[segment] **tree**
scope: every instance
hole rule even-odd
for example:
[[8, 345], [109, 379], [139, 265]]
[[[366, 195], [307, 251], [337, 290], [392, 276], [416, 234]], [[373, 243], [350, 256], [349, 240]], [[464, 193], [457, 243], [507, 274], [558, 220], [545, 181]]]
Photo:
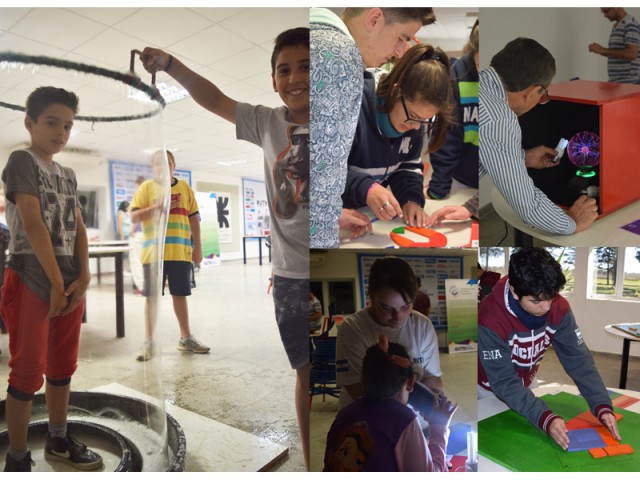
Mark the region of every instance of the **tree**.
[[615, 274], [617, 263], [617, 248], [613, 247], [599, 247], [595, 249], [595, 254], [596, 264], [599, 270], [606, 271], [607, 280], [606, 284], [609, 285], [610, 283], [610, 276], [615, 276]]
[[483, 269], [487, 270], [489, 265], [489, 258], [497, 258], [504, 257], [505, 253], [505, 249], [502, 247], [479, 247], [479, 263], [484, 263]]

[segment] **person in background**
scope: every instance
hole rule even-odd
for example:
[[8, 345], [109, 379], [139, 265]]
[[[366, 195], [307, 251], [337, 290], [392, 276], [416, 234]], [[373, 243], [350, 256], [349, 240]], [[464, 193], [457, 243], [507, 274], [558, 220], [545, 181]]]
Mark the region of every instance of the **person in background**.
[[640, 45], [640, 25], [635, 17], [629, 15], [623, 7], [613, 8], [606, 7], [600, 9], [605, 18], [615, 23], [609, 37], [608, 48], [594, 42], [588, 45], [588, 51], [597, 54], [607, 57], [608, 77], [608, 82], [640, 84], [640, 60], [638, 56]]
[[487, 270], [483, 269], [480, 263], [478, 261], [477, 268], [477, 274], [479, 290], [478, 291], [478, 302], [481, 302], [486, 296], [490, 294], [493, 288], [500, 279], [501, 277], [500, 273]]
[[479, 20], [476, 20], [469, 37], [468, 41], [463, 50], [463, 55], [451, 64], [451, 76], [454, 102], [453, 117], [446, 134], [446, 138], [442, 147], [431, 153], [429, 159], [433, 169], [432, 175], [427, 189], [427, 194], [431, 199], [440, 200], [446, 197], [450, 192], [453, 179], [473, 188], [478, 188], [479, 149], [479, 106], [478, 102], [479, 82]]
[[422, 283], [420, 277], [416, 277], [417, 285], [417, 292], [415, 301], [413, 303], [413, 309], [418, 312], [423, 314], [424, 316], [428, 317], [430, 312], [431, 306], [431, 302], [429, 296], [421, 290]]
[[309, 329], [310, 333], [316, 332], [321, 329], [322, 325], [322, 320], [323, 316], [322, 307], [320, 300], [310, 291], [309, 293], [310, 297], [309, 304]]
[[[162, 293], [164, 293], [164, 284], [168, 283], [175, 315], [179, 325], [180, 337], [177, 343], [178, 350], [191, 353], [206, 354], [211, 349], [192, 335], [189, 321], [188, 298], [191, 294], [190, 282], [192, 262], [199, 265], [202, 260], [202, 253], [198, 207], [194, 193], [187, 183], [173, 176], [176, 166], [174, 154], [169, 151], [158, 151], [152, 157], [153, 172], [162, 172], [162, 162], [168, 161], [171, 185], [171, 199], [164, 244], [163, 263]], [[143, 183], [137, 191], [131, 203], [131, 214], [133, 222], [141, 222], [145, 236], [145, 251], [142, 257], [144, 271], [145, 321], [146, 338], [136, 358], [139, 361], [148, 361], [155, 355], [153, 307], [154, 297], [158, 295], [155, 287], [157, 279], [152, 277], [154, 270], [158, 270], [153, 257], [154, 245], [152, 236], [157, 233], [153, 223], [157, 221], [157, 213], [163, 208], [158, 199], [160, 177]], [[193, 235], [193, 248], [190, 240]]]
[[129, 239], [131, 232], [132, 224], [128, 209], [129, 209], [130, 203], [125, 200], [120, 203], [118, 207], [116, 222], [117, 220], [117, 231], [119, 240], [123, 241]]

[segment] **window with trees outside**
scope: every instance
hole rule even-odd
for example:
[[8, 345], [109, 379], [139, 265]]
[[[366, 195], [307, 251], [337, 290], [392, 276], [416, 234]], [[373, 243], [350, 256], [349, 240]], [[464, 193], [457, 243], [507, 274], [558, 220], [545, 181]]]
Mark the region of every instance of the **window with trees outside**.
[[640, 247], [617, 248], [613, 247], [597, 247], [590, 250], [589, 260], [590, 292], [591, 298], [601, 298], [640, 301]]
[[[483, 269], [498, 272], [502, 276], [508, 274], [508, 260], [511, 254], [515, 252], [518, 248], [488, 247], [479, 247], [479, 263]], [[561, 266], [566, 279], [566, 283], [563, 289], [560, 293], [566, 293], [573, 292], [575, 276], [574, 274], [575, 268], [575, 247], [547, 247], [546, 249], [551, 255]]]

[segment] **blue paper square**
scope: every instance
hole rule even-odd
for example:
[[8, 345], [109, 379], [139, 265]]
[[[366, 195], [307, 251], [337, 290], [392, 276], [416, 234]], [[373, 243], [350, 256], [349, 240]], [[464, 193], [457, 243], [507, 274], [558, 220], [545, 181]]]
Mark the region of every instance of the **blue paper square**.
[[586, 428], [582, 429], [568, 430], [569, 444], [568, 451], [571, 452], [588, 450], [594, 448], [605, 447], [606, 444], [600, 434], [593, 428]]

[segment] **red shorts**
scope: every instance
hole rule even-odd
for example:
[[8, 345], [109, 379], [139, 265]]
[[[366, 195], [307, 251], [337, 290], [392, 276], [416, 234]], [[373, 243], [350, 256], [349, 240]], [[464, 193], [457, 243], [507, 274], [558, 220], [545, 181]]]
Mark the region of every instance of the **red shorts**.
[[9, 385], [19, 391], [28, 394], [36, 393], [43, 386], [43, 373], [51, 380], [63, 380], [71, 377], [77, 368], [80, 329], [84, 310], [84, 300], [77, 309], [66, 315], [46, 320], [46, 315], [49, 310], [49, 305], [27, 288], [14, 270], [6, 268], [0, 304], [0, 311], [9, 335], [10, 366]]

